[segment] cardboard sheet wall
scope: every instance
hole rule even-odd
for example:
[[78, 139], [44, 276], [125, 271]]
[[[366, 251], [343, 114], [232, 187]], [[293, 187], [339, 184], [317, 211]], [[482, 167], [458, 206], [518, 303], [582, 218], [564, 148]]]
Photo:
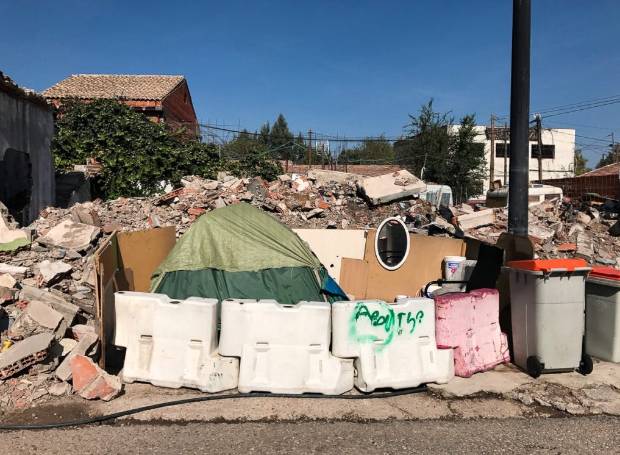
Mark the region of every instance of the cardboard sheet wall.
[[375, 255], [374, 244], [377, 231], [373, 229], [368, 232], [364, 255], [363, 259], [343, 258], [341, 264], [340, 285], [345, 291], [356, 299], [380, 299], [391, 303], [397, 295], [416, 296], [428, 282], [441, 278], [442, 274], [442, 261], [445, 256], [466, 256], [475, 260], [478, 243], [457, 239], [410, 234], [410, 252], [404, 264], [398, 270], [390, 271], [381, 266]]

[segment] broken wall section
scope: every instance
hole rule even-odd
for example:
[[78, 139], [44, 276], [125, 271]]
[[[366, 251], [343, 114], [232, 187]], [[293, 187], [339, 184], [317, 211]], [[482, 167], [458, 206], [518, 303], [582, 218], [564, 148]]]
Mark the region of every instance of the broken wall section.
[[50, 146], [54, 131], [52, 110], [43, 102], [36, 102], [24, 92], [0, 74], [0, 199], [8, 208], [12, 216], [23, 226], [31, 223], [45, 207], [53, 205], [55, 197], [54, 180], [54, 169]]

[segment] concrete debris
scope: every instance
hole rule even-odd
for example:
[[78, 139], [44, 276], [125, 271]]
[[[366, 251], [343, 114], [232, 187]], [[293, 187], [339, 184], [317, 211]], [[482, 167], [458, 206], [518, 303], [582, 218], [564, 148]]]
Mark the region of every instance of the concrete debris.
[[37, 239], [37, 242], [43, 245], [68, 249], [80, 252], [86, 250], [99, 235], [101, 230], [99, 227], [81, 223], [77, 223], [71, 220], [65, 220], [48, 231], [46, 235]]
[[17, 282], [17, 280], [11, 275], [7, 273], [3, 273], [5, 274], [0, 274], [0, 287], [10, 288], [8, 289], [14, 288]]
[[64, 338], [59, 341], [59, 343], [62, 348], [61, 357], [65, 357], [66, 356], [76, 347], [78, 343], [79, 342], [74, 339], [68, 338]]
[[72, 385], [66, 382], [56, 382], [48, 387], [48, 393], [53, 396], [66, 396], [70, 395], [72, 391]]
[[120, 378], [107, 373], [100, 368], [88, 357], [81, 355], [76, 355], [71, 360], [71, 371], [73, 379], [73, 389], [82, 397], [89, 400], [100, 399], [108, 401], [115, 397], [121, 392], [122, 386]]
[[39, 273], [38, 277], [41, 283], [45, 285], [50, 285], [58, 281], [62, 277], [71, 272], [72, 268], [70, 264], [60, 261], [54, 261], [44, 260], [38, 264]]
[[17, 343], [6, 351], [0, 354], [0, 381], [8, 378], [38, 362], [42, 361], [46, 357], [47, 351], [53, 339], [52, 333], [42, 333], [30, 337]]
[[58, 367], [55, 372], [56, 377], [62, 381], [66, 381], [70, 379], [72, 374], [71, 363], [72, 358], [79, 355], [83, 356], [87, 354], [93, 346], [98, 340], [97, 334], [92, 333], [84, 336], [71, 351]]
[[493, 224], [495, 221], [495, 215], [493, 209], [487, 209], [458, 216], [457, 219], [460, 228], [464, 230], [470, 229]]
[[0, 273], [5, 274], [9, 274], [13, 276], [23, 276], [27, 274], [29, 270], [29, 268], [28, 267], [16, 266], [10, 264], [0, 263]]
[[396, 172], [375, 177], [368, 177], [361, 179], [358, 183], [358, 187], [369, 200], [372, 205], [377, 205], [386, 203], [391, 201], [413, 196], [425, 191], [426, 187], [425, 183], [404, 169]]

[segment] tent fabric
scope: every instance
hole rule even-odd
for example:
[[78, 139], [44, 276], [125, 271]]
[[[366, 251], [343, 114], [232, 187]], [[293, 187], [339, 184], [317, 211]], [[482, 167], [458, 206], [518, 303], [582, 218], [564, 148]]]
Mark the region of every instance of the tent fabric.
[[286, 267], [269, 269], [253, 272], [248, 271], [230, 272], [214, 269], [205, 269], [194, 271], [176, 271], [166, 273], [155, 292], [165, 294], [172, 298], [181, 300], [193, 296], [223, 300], [230, 298], [241, 299], [273, 299], [282, 304], [296, 304], [300, 301], [325, 301], [313, 269], [306, 267]]
[[226, 272], [254, 272], [266, 269], [305, 267], [315, 270], [319, 270], [322, 265], [306, 244], [292, 231], [273, 217], [246, 203], [240, 203], [212, 211], [200, 217], [181, 238], [164, 261], [152, 275], [152, 288], [156, 289], [164, 276], [170, 272], [215, 269]]

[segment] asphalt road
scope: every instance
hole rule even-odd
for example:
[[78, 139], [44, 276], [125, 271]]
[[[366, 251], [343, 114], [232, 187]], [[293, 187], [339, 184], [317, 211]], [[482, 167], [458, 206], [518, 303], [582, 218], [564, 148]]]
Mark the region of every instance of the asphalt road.
[[156, 423], [103, 425], [61, 430], [7, 432], [0, 434], [0, 453], [21, 454], [101, 454], [144, 454], [213, 453], [218, 454], [241, 453], [326, 453], [349, 454], [427, 453], [440, 454], [504, 453], [551, 454], [578, 453], [620, 453], [620, 419], [603, 417], [564, 418], [492, 419], [365, 423], [342, 422], [256, 423], [191, 423], [183, 425], [165, 425]]

